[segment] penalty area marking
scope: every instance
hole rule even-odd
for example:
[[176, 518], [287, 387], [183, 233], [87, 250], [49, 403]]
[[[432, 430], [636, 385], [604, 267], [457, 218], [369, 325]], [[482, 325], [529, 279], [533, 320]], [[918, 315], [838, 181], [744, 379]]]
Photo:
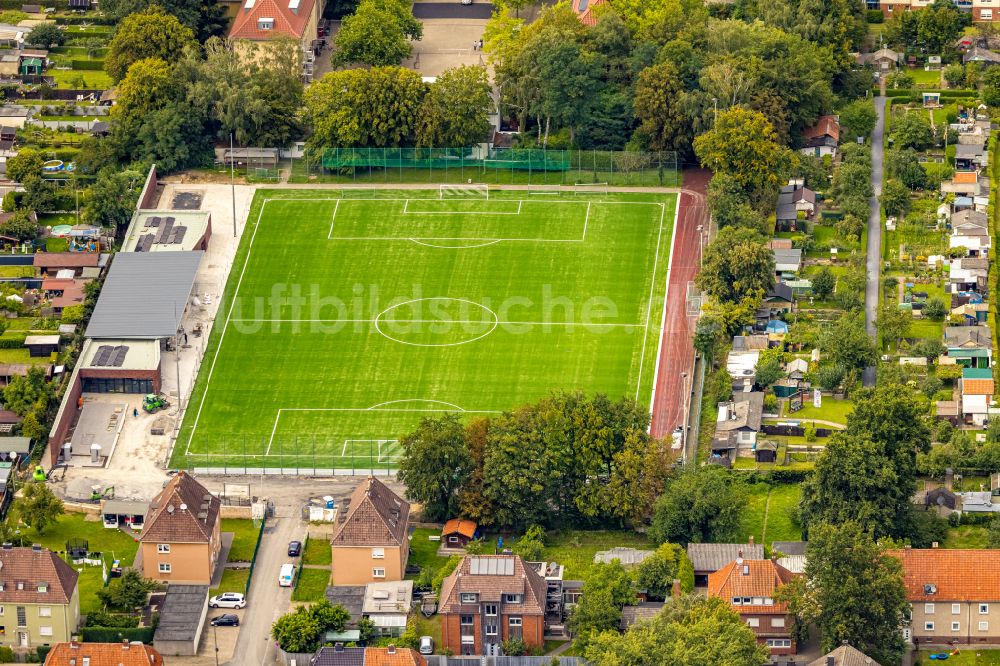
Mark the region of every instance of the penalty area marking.
[[502, 199], [493, 201], [517, 203], [517, 207], [516, 211], [496, 211], [492, 210], [472, 211], [411, 211], [407, 209], [411, 201], [431, 201], [440, 202], [440, 199], [405, 199], [402, 213], [410, 215], [516, 215], [521, 215], [523, 200], [508, 200]]
[[[278, 408], [271, 435], [264, 456], [271, 456], [270, 452], [276, 433], [283, 412], [366, 412], [370, 411], [385, 412], [428, 413], [449, 413], [460, 412], [464, 414], [501, 414], [501, 410], [466, 410], [450, 403], [429, 399], [418, 399], [395, 400], [381, 403], [365, 408]], [[394, 407], [386, 408], [385, 405], [410, 402], [437, 404], [449, 406], [449, 408], [410, 408]], [[379, 441], [377, 440], [362, 440], [366, 441]]]

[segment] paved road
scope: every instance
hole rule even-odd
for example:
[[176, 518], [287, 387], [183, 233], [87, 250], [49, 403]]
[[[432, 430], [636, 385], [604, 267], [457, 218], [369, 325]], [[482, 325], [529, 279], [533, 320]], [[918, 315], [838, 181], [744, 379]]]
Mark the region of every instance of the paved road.
[[[697, 227], [701, 224], [707, 231], [708, 217], [705, 199], [710, 174], [703, 170], [686, 170], [683, 175], [683, 184], [674, 243], [671, 249], [667, 302], [662, 331], [663, 340], [652, 401], [652, 417], [651, 434], [655, 437], [667, 436], [679, 425], [684, 423], [685, 393], [689, 392], [693, 375], [695, 354], [692, 343], [693, 321], [687, 315], [687, 284], [694, 279], [699, 267], [700, 242]], [[681, 377], [682, 372], [688, 374], [687, 380]]]
[[[883, 142], [885, 123], [885, 113], [886, 97], [877, 95], [874, 99], [877, 116], [877, 121], [872, 137], [872, 182], [874, 194], [870, 201], [870, 211], [868, 225], [866, 270], [867, 280], [865, 298], [865, 322], [867, 333], [877, 340], [875, 322], [879, 302], [881, 254], [881, 223], [879, 197], [882, 191], [883, 173]], [[863, 374], [863, 382], [865, 386], [874, 386], [876, 377], [875, 367], [868, 367]]]
[[275, 518], [269, 521], [262, 539], [248, 596], [248, 604], [243, 616], [236, 648], [232, 660], [228, 663], [232, 666], [255, 666], [272, 663], [275, 655], [273, 641], [269, 637], [271, 624], [281, 615], [289, 609], [291, 589], [279, 587], [277, 582], [281, 565], [292, 560], [287, 557], [287, 543], [292, 540], [304, 540], [306, 529], [294, 507], [277, 505]]
[[492, 15], [494, 7], [490, 2], [475, 2], [470, 5], [463, 5], [457, 0], [447, 3], [429, 2], [418, 2], [413, 4], [413, 14], [418, 19], [489, 19]]

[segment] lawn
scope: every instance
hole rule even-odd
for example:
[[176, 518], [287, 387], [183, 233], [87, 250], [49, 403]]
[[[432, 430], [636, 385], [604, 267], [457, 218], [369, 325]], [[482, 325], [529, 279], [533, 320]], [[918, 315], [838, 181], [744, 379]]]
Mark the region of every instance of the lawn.
[[[137, 541], [119, 530], [105, 529], [101, 521], [86, 521], [83, 514], [67, 513], [54, 524], [46, 528], [44, 534], [39, 535], [32, 529], [24, 529], [23, 533], [24, 537], [53, 551], [65, 551], [67, 540], [80, 538], [88, 540], [90, 552], [102, 552], [109, 568], [113, 559], [120, 559], [122, 566], [131, 566], [138, 548]], [[98, 590], [104, 587], [100, 566], [74, 565], [79, 573], [80, 611], [85, 614], [100, 609], [100, 603], [96, 595]]]
[[315, 537], [310, 536], [306, 543], [302, 558], [302, 565], [330, 565], [332, 562], [332, 552], [330, 542], [326, 537]]
[[987, 547], [987, 540], [988, 528], [984, 526], [961, 525], [957, 527], [952, 527], [948, 529], [946, 538], [940, 547], [954, 549], [982, 549]]
[[50, 76], [56, 81], [56, 87], [75, 87], [79, 82], [83, 82], [83, 88], [89, 90], [104, 90], [110, 88], [113, 84], [112, 80], [104, 71], [98, 70], [65, 70], [52, 68], [45, 72], [45, 76]]
[[[435, 571], [447, 562], [449, 558], [437, 556], [437, 551], [440, 545], [439, 541], [429, 541], [428, 536], [440, 536], [440, 530], [425, 528], [415, 528], [411, 534], [409, 554], [407, 564], [420, 566], [421, 570], [429, 568]], [[419, 574], [407, 575], [407, 578], [416, 578]]]
[[763, 483], [756, 483], [751, 488], [742, 519], [743, 533], [738, 536], [741, 541], [752, 535], [757, 543], [769, 544], [775, 541], [796, 541], [802, 538], [801, 529], [795, 526], [791, 517], [792, 511], [798, 504], [801, 497], [801, 487], [796, 484], [782, 484], [773, 486]]
[[[460, 413], [463, 419], [498, 413], [563, 389], [649, 400], [659, 340], [676, 195], [638, 193], [532, 197], [521, 191], [490, 191], [488, 200], [472, 192], [440, 198], [435, 190], [363, 191], [341, 199], [338, 191], [257, 192], [224, 298], [230, 309], [209, 340], [204, 372], [200, 373], [173, 458], [173, 466], [236, 464], [361, 470], [394, 468], [401, 451], [397, 440], [429, 413]], [[268, 381], [247, 382], [246, 378], [259, 358], [269, 358]]]
[[14, 349], [0, 349], [0, 363], [11, 364], [28, 364], [51, 363], [51, 357], [31, 357], [28, 348], [16, 348]]
[[237, 592], [244, 593], [250, 576], [250, 569], [237, 569], [227, 568], [223, 571], [223, 575], [219, 586], [210, 590], [210, 596], [214, 596], [222, 592]]
[[941, 86], [941, 70], [925, 70], [921, 68], [906, 69], [908, 75], [913, 77], [916, 86], [927, 88], [936, 88]]
[[325, 596], [325, 592], [330, 580], [330, 569], [313, 569], [301, 568], [299, 571], [298, 583], [292, 594], [292, 601], [303, 601], [310, 602], [321, 601]]
[[431, 618], [427, 618], [418, 611], [413, 611], [408, 618], [408, 626], [413, 627], [417, 636], [430, 636], [433, 638], [436, 652], [439, 652], [443, 648], [441, 640], [442, 632], [442, 615], [435, 615]]
[[918, 651], [916, 660], [912, 663], [924, 666], [929, 666], [940, 663], [949, 666], [1000, 666], [1000, 650], [979, 649], [971, 648], [961, 648], [959, 654], [951, 656], [945, 661], [930, 660], [929, 655], [933, 653], [950, 652], [952, 649], [925, 651]]
[[802, 409], [796, 412], [784, 415], [785, 419], [804, 420], [816, 419], [830, 421], [835, 423], [846, 424], [848, 415], [854, 410], [853, 402], [849, 400], [840, 400], [827, 396], [823, 396], [821, 406], [817, 408], [813, 406], [812, 400], [804, 402]]
[[254, 526], [253, 521], [248, 519], [222, 519], [221, 524], [221, 532], [234, 532], [234, 540], [228, 558], [228, 562], [248, 562], [252, 560], [260, 529]]
[[655, 547], [644, 535], [626, 531], [566, 531], [568, 532], [549, 533], [546, 538], [546, 545], [543, 551], [543, 558], [547, 561], [556, 562], [564, 566], [563, 579], [585, 579], [593, 566], [594, 555], [599, 551], [607, 550], [618, 546], [648, 549]]

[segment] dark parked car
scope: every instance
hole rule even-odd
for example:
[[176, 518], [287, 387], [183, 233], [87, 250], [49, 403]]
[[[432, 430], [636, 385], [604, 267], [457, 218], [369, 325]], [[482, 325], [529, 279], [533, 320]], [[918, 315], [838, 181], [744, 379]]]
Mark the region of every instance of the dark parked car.
[[290, 542], [288, 546], [287, 555], [291, 557], [297, 557], [301, 555], [302, 545], [300, 541], [295, 540]]
[[239, 626], [240, 622], [239, 617], [233, 614], [225, 614], [214, 618], [210, 622], [210, 624], [217, 627], [222, 626]]

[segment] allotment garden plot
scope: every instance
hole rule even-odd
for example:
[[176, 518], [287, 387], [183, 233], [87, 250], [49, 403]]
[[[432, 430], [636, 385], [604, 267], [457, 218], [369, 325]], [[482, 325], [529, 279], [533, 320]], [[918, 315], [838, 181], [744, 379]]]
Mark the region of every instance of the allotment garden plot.
[[425, 417], [457, 412], [465, 419], [498, 413], [561, 389], [629, 396], [647, 405], [655, 372], [676, 203], [675, 195], [489, 192], [489, 198], [442, 196], [437, 190], [346, 192], [263, 191], [257, 194], [175, 451], [174, 464], [181, 466], [346, 469], [391, 469], [400, 458], [399, 438]]

